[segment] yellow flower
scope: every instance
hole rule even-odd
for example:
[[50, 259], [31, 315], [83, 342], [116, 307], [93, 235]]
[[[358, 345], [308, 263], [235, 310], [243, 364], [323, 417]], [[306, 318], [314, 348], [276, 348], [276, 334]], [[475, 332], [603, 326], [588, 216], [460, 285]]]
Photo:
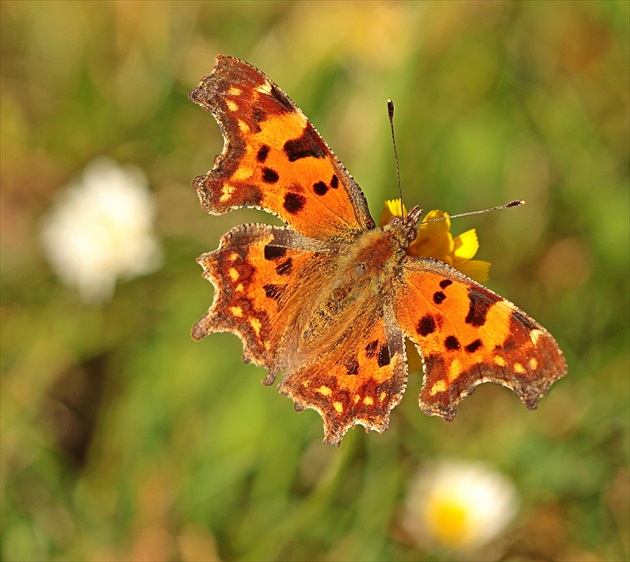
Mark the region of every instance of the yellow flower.
[[[479, 244], [475, 229], [469, 230], [454, 238], [450, 232], [451, 222], [448, 214], [440, 210], [434, 210], [426, 214], [418, 228], [418, 235], [408, 248], [408, 254], [417, 257], [428, 257], [435, 258], [446, 263], [479, 282], [485, 282], [489, 277], [490, 262], [472, 259], [479, 248]], [[386, 201], [380, 219], [381, 226], [385, 225], [395, 216], [402, 216], [401, 201], [397, 199]], [[427, 222], [435, 219], [444, 219], [434, 222]]]

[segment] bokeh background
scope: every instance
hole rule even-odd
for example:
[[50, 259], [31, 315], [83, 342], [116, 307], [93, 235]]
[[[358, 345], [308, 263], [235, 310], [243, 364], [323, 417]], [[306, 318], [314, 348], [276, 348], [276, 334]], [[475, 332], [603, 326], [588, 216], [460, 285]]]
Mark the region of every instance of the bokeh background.
[[[469, 559], [626, 561], [629, 557], [628, 104], [628, 2], [49, 2], [5, 1], [1, 2], [2, 456], [2, 559], [7, 560], [439, 560]], [[555, 334], [569, 363], [569, 376], [557, 383], [536, 411], [528, 411], [509, 390], [486, 384], [462, 402], [454, 423], [424, 416], [416, 405], [422, 377], [415, 373], [385, 435], [352, 429], [339, 448], [323, 445], [321, 421], [314, 411], [297, 414], [288, 399], [261, 385], [264, 370], [240, 363], [241, 343], [232, 335], [216, 334], [197, 344], [190, 339], [189, 328], [212, 302], [212, 286], [202, 279], [195, 257], [216, 247], [220, 236], [235, 224], [273, 219], [249, 209], [214, 218], [203, 213], [189, 181], [209, 169], [223, 142], [212, 116], [188, 101], [187, 94], [211, 68], [217, 52], [239, 56], [262, 68], [300, 105], [363, 188], [376, 218], [385, 199], [397, 196], [385, 100], [394, 98], [401, 171], [407, 203], [456, 213], [525, 198], [526, 207], [455, 221], [454, 233], [476, 227], [482, 245], [477, 257], [494, 263], [488, 286], [515, 302]], [[41, 243], [42, 223], [65, 186], [78, 178], [93, 159], [103, 156], [143, 169], [158, 208], [154, 231], [164, 254], [159, 270], [118, 284], [111, 299], [91, 304], [57, 278]], [[461, 552], [448, 543], [432, 546], [405, 531], [405, 503], [415, 474], [441, 459], [484, 464], [506, 475], [518, 492], [520, 510], [501, 535], [479, 552]]]

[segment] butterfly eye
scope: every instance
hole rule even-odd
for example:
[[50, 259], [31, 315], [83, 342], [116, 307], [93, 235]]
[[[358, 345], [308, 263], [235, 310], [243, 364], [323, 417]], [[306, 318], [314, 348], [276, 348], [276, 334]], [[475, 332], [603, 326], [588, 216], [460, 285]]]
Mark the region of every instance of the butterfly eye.
[[406, 237], [407, 242], [410, 243], [417, 237], [417, 232], [415, 227], [411, 227], [407, 232]]

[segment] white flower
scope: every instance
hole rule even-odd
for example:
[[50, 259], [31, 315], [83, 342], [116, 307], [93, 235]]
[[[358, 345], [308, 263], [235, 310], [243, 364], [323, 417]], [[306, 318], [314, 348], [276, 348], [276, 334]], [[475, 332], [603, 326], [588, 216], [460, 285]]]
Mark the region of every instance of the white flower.
[[63, 283], [78, 288], [81, 298], [86, 302], [99, 302], [111, 298], [117, 278], [127, 279], [154, 271], [161, 264], [161, 249], [153, 234], [153, 225], [156, 209], [145, 175], [139, 168], [132, 166], [121, 167], [108, 158], [100, 158], [93, 161], [86, 167], [80, 180], [71, 182], [61, 194], [48, 215], [44, 217], [41, 233], [41, 240], [51, 266]]
[[498, 536], [512, 520], [518, 509], [518, 499], [516, 489], [508, 478], [484, 464], [458, 461], [443, 461], [421, 470], [411, 486], [405, 503], [402, 525], [409, 537], [426, 547], [440, 547], [455, 551], [475, 551], [485, 546]]

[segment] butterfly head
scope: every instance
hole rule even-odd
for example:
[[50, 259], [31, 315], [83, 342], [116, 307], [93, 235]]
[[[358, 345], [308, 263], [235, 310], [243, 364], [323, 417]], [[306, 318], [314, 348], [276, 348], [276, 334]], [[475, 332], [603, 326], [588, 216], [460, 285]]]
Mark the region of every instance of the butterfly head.
[[407, 248], [417, 236], [417, 230], [416, 226], [420, 219], [424, 211], [418, 207], [420, 206], [415, 206], [404, 216], [393, 216], [387, 224], [382, 228], [387, 232], [391, 232], [399, 242], [403, 248]]

